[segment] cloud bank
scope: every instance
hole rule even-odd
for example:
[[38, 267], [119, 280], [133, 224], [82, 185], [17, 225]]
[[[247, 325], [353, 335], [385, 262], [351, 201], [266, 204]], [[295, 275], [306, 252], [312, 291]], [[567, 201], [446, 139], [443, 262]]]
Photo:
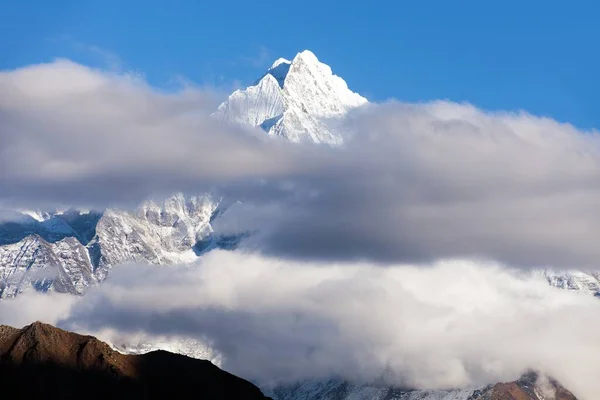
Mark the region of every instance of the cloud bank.
[[141, 334], [185, 337], [207, 342], [222, 356], [224, 368], [244, 377], [270, 383], [292, 382], [301, 379], [339, 377], [360, 382], [370, 382], [382, 379], [385, 383], [418, 388], [446, 388], [484, 385], [492, 382], [512, 380], [531, 368], [553, 376], [582, 399], [593, 399], [600, 389], [598, 384], [600, 345], [600, 302], [591, 296], [549, 287], [541, 276], [507, 268], [496, 264], [461, 261], [438, 262], [425, 268], [411, 265], [389, 265], [383, 268], [361, 263], [325, 264], [287, 261], [239, 252], [215, 251], [189, 267], [125, 266], [115, 268], [106, 282], [81, 298], [25, 294], [15, 300], [0, 303], [4, 322], [21, 325], [36, 318], [82, 332], [118, 331], [120, 337]]
[[374, 106], [347, 121], [354, 133], [328, 166], [320, 169], [318, 175], [305, 175], [294, 180], [295, 186], [279, 208], [269, 205], [264, 217], [266, 222], [260, 244], [273, 254], [328, 259], [351, 258], [376, 260], [386, 262], [416, 262], [457, 257], [485, 257], [520, 266], [598, 269], [600, 254], [594, 240], [599, 233], [600, 217], [595, 207], [600, 199], [600, 175], [599, 138], [597, 132], [580, 132], [571, 126], [523, 114], [503, 114], [485, 113], [471, 106], [439, 102], [425, 105], [388, 104]]
[[246, 245], [268, 254], [302, 259], [335, 260], [367, 259], [382, 262], [429, 262], [440, 258], [483, 257], [519, 266], [597, 269], [600, 251], [594, 240], [600, 235], [600, 164], [598, 132], [582, 132], [570, 125], [521, 113], [489, 113], [469, 105], [440, 102], [424, 104], [389, 103], [370, 106], [339, 122], [350, 133], [341, 148], [292, 144], [270, 138], [260, 132], [221, 125], [208, 115], [215, 108], [210, 93], [191, 88], [175, 93], [163, 93], [147, 85], [140, 77], [96, 70], [64, 60], [0, 73], [0, 205], [25, 207], [82, 206], [87, 208], [135, 204], [148, 196], [179, 191], [195, 193], [209, 189], [243, 203], [228, 225], [259, 233]]
[[6, 205], [15, 204], [21, 207], [63, 205], [104, 206], [117, 203], [135, 204], [151, 194], [172, 192], [176, 190], [200, 190], [213, 184], [269, 175], [272, 167], [279, 165], [279, 173], [287, 173], [282, 157], [291, 157], [296, 150], [280, 151], [279, 147], [292, 148], [286, 143], [279, 143], [249, 132], [219, 125], [207, 112], [215, 107], [213, 93], [188, 88], [174, 94], [163, 93], [150, 87], [136, 75], [122, 75], [96, 70], [65, 60], [60, 60], [53, 63], [30, 66], [18, 70], [0, 73], [0, 160], [2, 199]]

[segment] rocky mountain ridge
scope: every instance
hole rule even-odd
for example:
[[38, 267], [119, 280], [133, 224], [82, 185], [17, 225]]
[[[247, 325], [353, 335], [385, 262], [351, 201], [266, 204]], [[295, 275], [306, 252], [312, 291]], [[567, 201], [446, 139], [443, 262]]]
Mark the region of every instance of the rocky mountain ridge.
[[95, 399], [118, 398], [126, 399], [139, 398], [174, 398], [237, 399], [267, 399], [257, 387], [245, 380], [223, 371], [208, 361], [195, 359], [162, 351], [153, 352], [142, 355], [127, 355], [114, 351], [111, 347], [95, 338], [65, 331], [43, 323], [37, 322], [20, 329], [0, 325], [0, 376], [2, 391], [11, 394], [11, 398], [47, 398], [72, 399], [85, 397]]

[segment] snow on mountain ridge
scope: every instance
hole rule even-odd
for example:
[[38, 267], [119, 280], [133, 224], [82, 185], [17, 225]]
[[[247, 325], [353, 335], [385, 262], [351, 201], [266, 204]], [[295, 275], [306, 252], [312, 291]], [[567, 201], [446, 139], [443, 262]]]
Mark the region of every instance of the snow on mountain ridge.
[[194, 196], [187, 198], [177, 193], [163, 201], [160, 205], [153, 201], [146, 202], [134, 211], [108, 209], [103, 212], [78, 213], [73, 210], [49, 215], [44, 221], [40, 222], [29, 216], [22, 215], [27, 219], [0, 224], [0, 277], [0, 298], [13, 297], [30, 288], [40, 291], [55, 291], [81, 295], [90, 286], [105, 279], [113, 265], [134, 262], [150, 263], [159, 265], [192, 262], [198, 254], [195, 248], [198, 242], [211, 238], [212, 230], [210, 223], [218, 203], [209, 196]]
[[0, 299], [14, 297], [30, 287], [43, 292], [53, 290], [64, 293], [83, 294], [86, 288], [92, 285], [96, 282], [88, 253], [85, 247], [75, 237], [67, 237], [53, 243], [47, 241], [37, 235], [31, 235], [16, 243], [0, 246]]
[[257, 84], [244, 90], [237, 90], [230, 95], [227, 101], [219, 106], [215, 114], [224, 121], [252, 127], [260, 126], [264, 121], [274, 117], [283, 113], [285, 109], [285, 100], [282, 94], [277, 79], [270, 74], [266, 74]]
[[587, 272], [571, 270], [573, 271], [562, 271], [558, 272], [550, 270], [542, 270], [541, 273], [546, 279], [550, 285], [562, 289], [579, 291], [599, 297], [600, 297], [600, 272]]
[[277, 67], [281, 64], [283, 63], [287, 64], [291, 64], [291, 61], [284, 58], [278, 58], [272, 65], [269, 70], [271, 70]]
[[349, 90], [345, 81], [334, 74], [329, 66], [320, 62], [312, 52], [306, 50], [297, 54], [291, 61], [281, 58], [275, 61], [270, 69], [254, 84], [243, 90], [237, 90], [223, 103], [218, 108], [214, 115], [222, 120], [250, 127], [260, 127], [271, 135], [281, 136], [295, 142], [308, 140], [317, 143], [340, 144], [342, 140], [341, 134], [328, 125], [328, 120], [342, 117], [349, 111], [368, 103], [367, 99]]

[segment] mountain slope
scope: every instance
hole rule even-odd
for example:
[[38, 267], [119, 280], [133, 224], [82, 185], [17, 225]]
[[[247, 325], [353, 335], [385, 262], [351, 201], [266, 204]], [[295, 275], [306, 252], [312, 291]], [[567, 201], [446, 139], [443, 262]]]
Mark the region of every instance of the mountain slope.
[[260, 390], [249, 382], [223, 371], [209, 362], [161, 351], [153, 352], [138, 356], [121, 354], [113, 350], [106, 344], [90, 336], [84, 336], [62, 330], [49, 325], [36, 322], [22, 329], [0, 326], [0, 376], [2, 392], [12, 393], [11, 398], [58, 398], [62, 399], [89, 398], [191, 398], [214, 399], [266, 399]]

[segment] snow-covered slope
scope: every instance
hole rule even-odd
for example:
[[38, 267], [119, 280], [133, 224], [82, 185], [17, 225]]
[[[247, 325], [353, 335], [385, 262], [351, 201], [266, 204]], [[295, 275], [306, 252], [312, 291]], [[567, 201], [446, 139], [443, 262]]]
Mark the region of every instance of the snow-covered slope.
[[86, 288], [96, 282], [87, 249], [75, 237], [67, 237], [58, 241], [51, 243], [36, 235], [30, 235], [16, 243], [0, 246], [0, 298], [13, 297], [29, 288], [34, 288], [39, 291], [55, 290], [61, 292], [76, 294], [83, 294]]
[[366, 104], [367, 100], [358, 94], [351, 91], [343, 79], [333, 74], [330, 67], [320, 62], [312, 52], [306, 50], [297, 54], [292, 61], [278, 59], [261, 79], [253, 85], [243, 90], [237, 90], [220, 106], [214, 115], [222, 120], [252, 127], [260, 127], [272, 135], [281, 136], [295, 142], [307, 140], [320, 143], [339, 144], [342, 140], [340, 133], [335, 131], [330, 122], [345, 115], [348, 111]]
[[557, 272], [549, 270], [546, 270], [542, 272], [550, 285], [563, 289], [581, 291], [595, 296], [600, 298], [600, 272], [565, 271]]
[[149, 200], [133, 212], [111, 209], [106, 210], [102, 213], [96, 212], [79, 213], [72, 210], [67, 213], [37, 213], [39, 220], [24, 214], [0, 225], [0, 238], [3, 244], [0, 248], [0, 298], [12, 297], [29, 288], [44, 291], [51, 290], [79, 295], [84, 293], [86, 288], [105, 279], [112, 266], [128, 262], [140, 262], [165, 265], [193, 261], [201, 251], [210, 246], [220, 247], [219, 238], [213, 237], [210, 223], [218, 204], [208, 196], [202, 196], [186, 198], [179, 193], [170, 197], [160, 204]]
[[165, 200], [161, 205], [149, 200], [133, 212], [109, 209], [105, 211], [96, 228], [96, 235], [89, 245], [92, 260], [97, 269], [96, 273], [100, 281], [105, 278], [111, 266], [128, 262], [141, 262], [161, 265], [191, 262], [197, 257], [194, 246], [211, 234], [210, 219], [217, 205], [209, 196], [203, 196], [186, 198], [179, 193]]

